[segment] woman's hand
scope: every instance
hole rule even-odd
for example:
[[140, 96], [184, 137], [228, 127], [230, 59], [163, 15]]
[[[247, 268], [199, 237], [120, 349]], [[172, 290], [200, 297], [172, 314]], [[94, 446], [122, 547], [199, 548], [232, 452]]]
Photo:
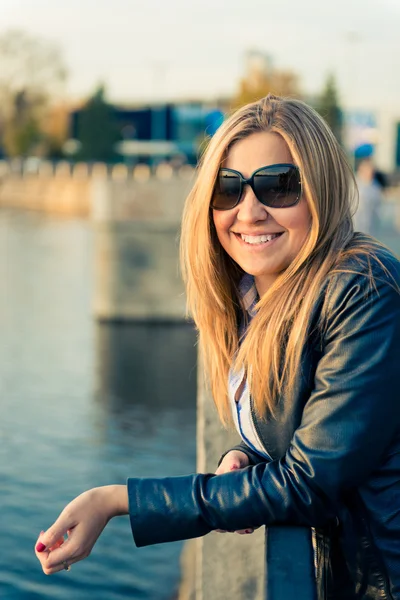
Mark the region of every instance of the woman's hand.
[[[128, 498], [126, 485], [112, 485], [89, 490], [80, 495], [67, 505], [53, 525], [45, 532], [41, 532], [35, 547], [35, 552], [45, 574], [49, 575], [64, 569], [68, 569], [70, 565], [88, 557], [94, 545], [107, 523], [113, 516], [128, 514]], [[68, 536], [65, 541], [64, 535]]]
[[[249, 466], [249, 459], [247, 455], [243, 452], [236, 450], [232, 450], [226, 454], [220, 464], [215, 473], [217, 475], [223, 474], [231, 471], [244, 468]], [[243, 534], [253, 533], [254, 528], [249, 528], [245, 529], [236, 531], [236, 533]], [[218, 529], [214, 530], [221, 533], [225, 533], [227, 531]]]
[[249, 458], [244, 452], [236, 450], [232, 450], [226, 454], [220, 464], [215, 473], [217, 475], [218, 475], [249, 466]]

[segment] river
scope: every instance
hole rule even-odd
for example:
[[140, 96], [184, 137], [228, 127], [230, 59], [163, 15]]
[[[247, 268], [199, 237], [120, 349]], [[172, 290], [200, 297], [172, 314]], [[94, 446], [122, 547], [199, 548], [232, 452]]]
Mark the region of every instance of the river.
[[190, 325], [97, 324], [92, 317], [92, 240], [89, 222], [82, 220], [61, 220], [32, 213], [21, 213], [2, 210], [0, 214], [0, 417], [0, 600], [72, 599], [119, 600], [130, 598], [150, 600], [173, 600], [179, 585], [181, 542], [138, 549], [134, 545], [127, 516], [113, 519], [103, 533], [89, 558], [65, 572], [49, 577], [44, 576], [33, 552], [33, 546], [41, 529], [46, 529], [72, 498], [90, 487], [112, 483], [124, 483], [127, 476], [157, 476], [186, 474], [195, 471], [195, 419], [196, 355], [194, 331]]

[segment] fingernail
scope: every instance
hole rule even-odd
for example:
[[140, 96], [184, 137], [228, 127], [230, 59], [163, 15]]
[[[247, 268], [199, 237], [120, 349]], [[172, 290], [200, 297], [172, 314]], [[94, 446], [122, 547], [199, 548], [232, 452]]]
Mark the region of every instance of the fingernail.
[[249, 534], [253, 532], [253, 530], [251, 529], [246, 529], [245, 532], [247, 534]]
[[44, 551], [46, 547], [43, 543], [39, 542], [36, 547], [37, 552], [42, 552]]

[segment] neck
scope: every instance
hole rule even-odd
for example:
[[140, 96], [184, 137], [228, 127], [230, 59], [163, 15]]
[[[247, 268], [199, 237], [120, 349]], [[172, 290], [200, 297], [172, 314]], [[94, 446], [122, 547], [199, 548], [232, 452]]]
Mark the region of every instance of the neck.
[[277, 275], [273, 275], [263, 276], [255, 277], [255, 283], [258, 294], [260, 298], [267, 292], [276, 280], [277, 279]]

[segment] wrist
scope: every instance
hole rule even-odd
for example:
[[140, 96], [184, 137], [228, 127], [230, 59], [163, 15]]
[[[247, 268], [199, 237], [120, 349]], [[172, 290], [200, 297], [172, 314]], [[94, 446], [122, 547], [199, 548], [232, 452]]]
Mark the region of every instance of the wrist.
[[125, 485], [109, 485], [102, 488], [106, 497], [106, 504], [107, 508], [108, 520], [116, 516], [120, 516], [129, 514], [129, 508], [127, 486]]

